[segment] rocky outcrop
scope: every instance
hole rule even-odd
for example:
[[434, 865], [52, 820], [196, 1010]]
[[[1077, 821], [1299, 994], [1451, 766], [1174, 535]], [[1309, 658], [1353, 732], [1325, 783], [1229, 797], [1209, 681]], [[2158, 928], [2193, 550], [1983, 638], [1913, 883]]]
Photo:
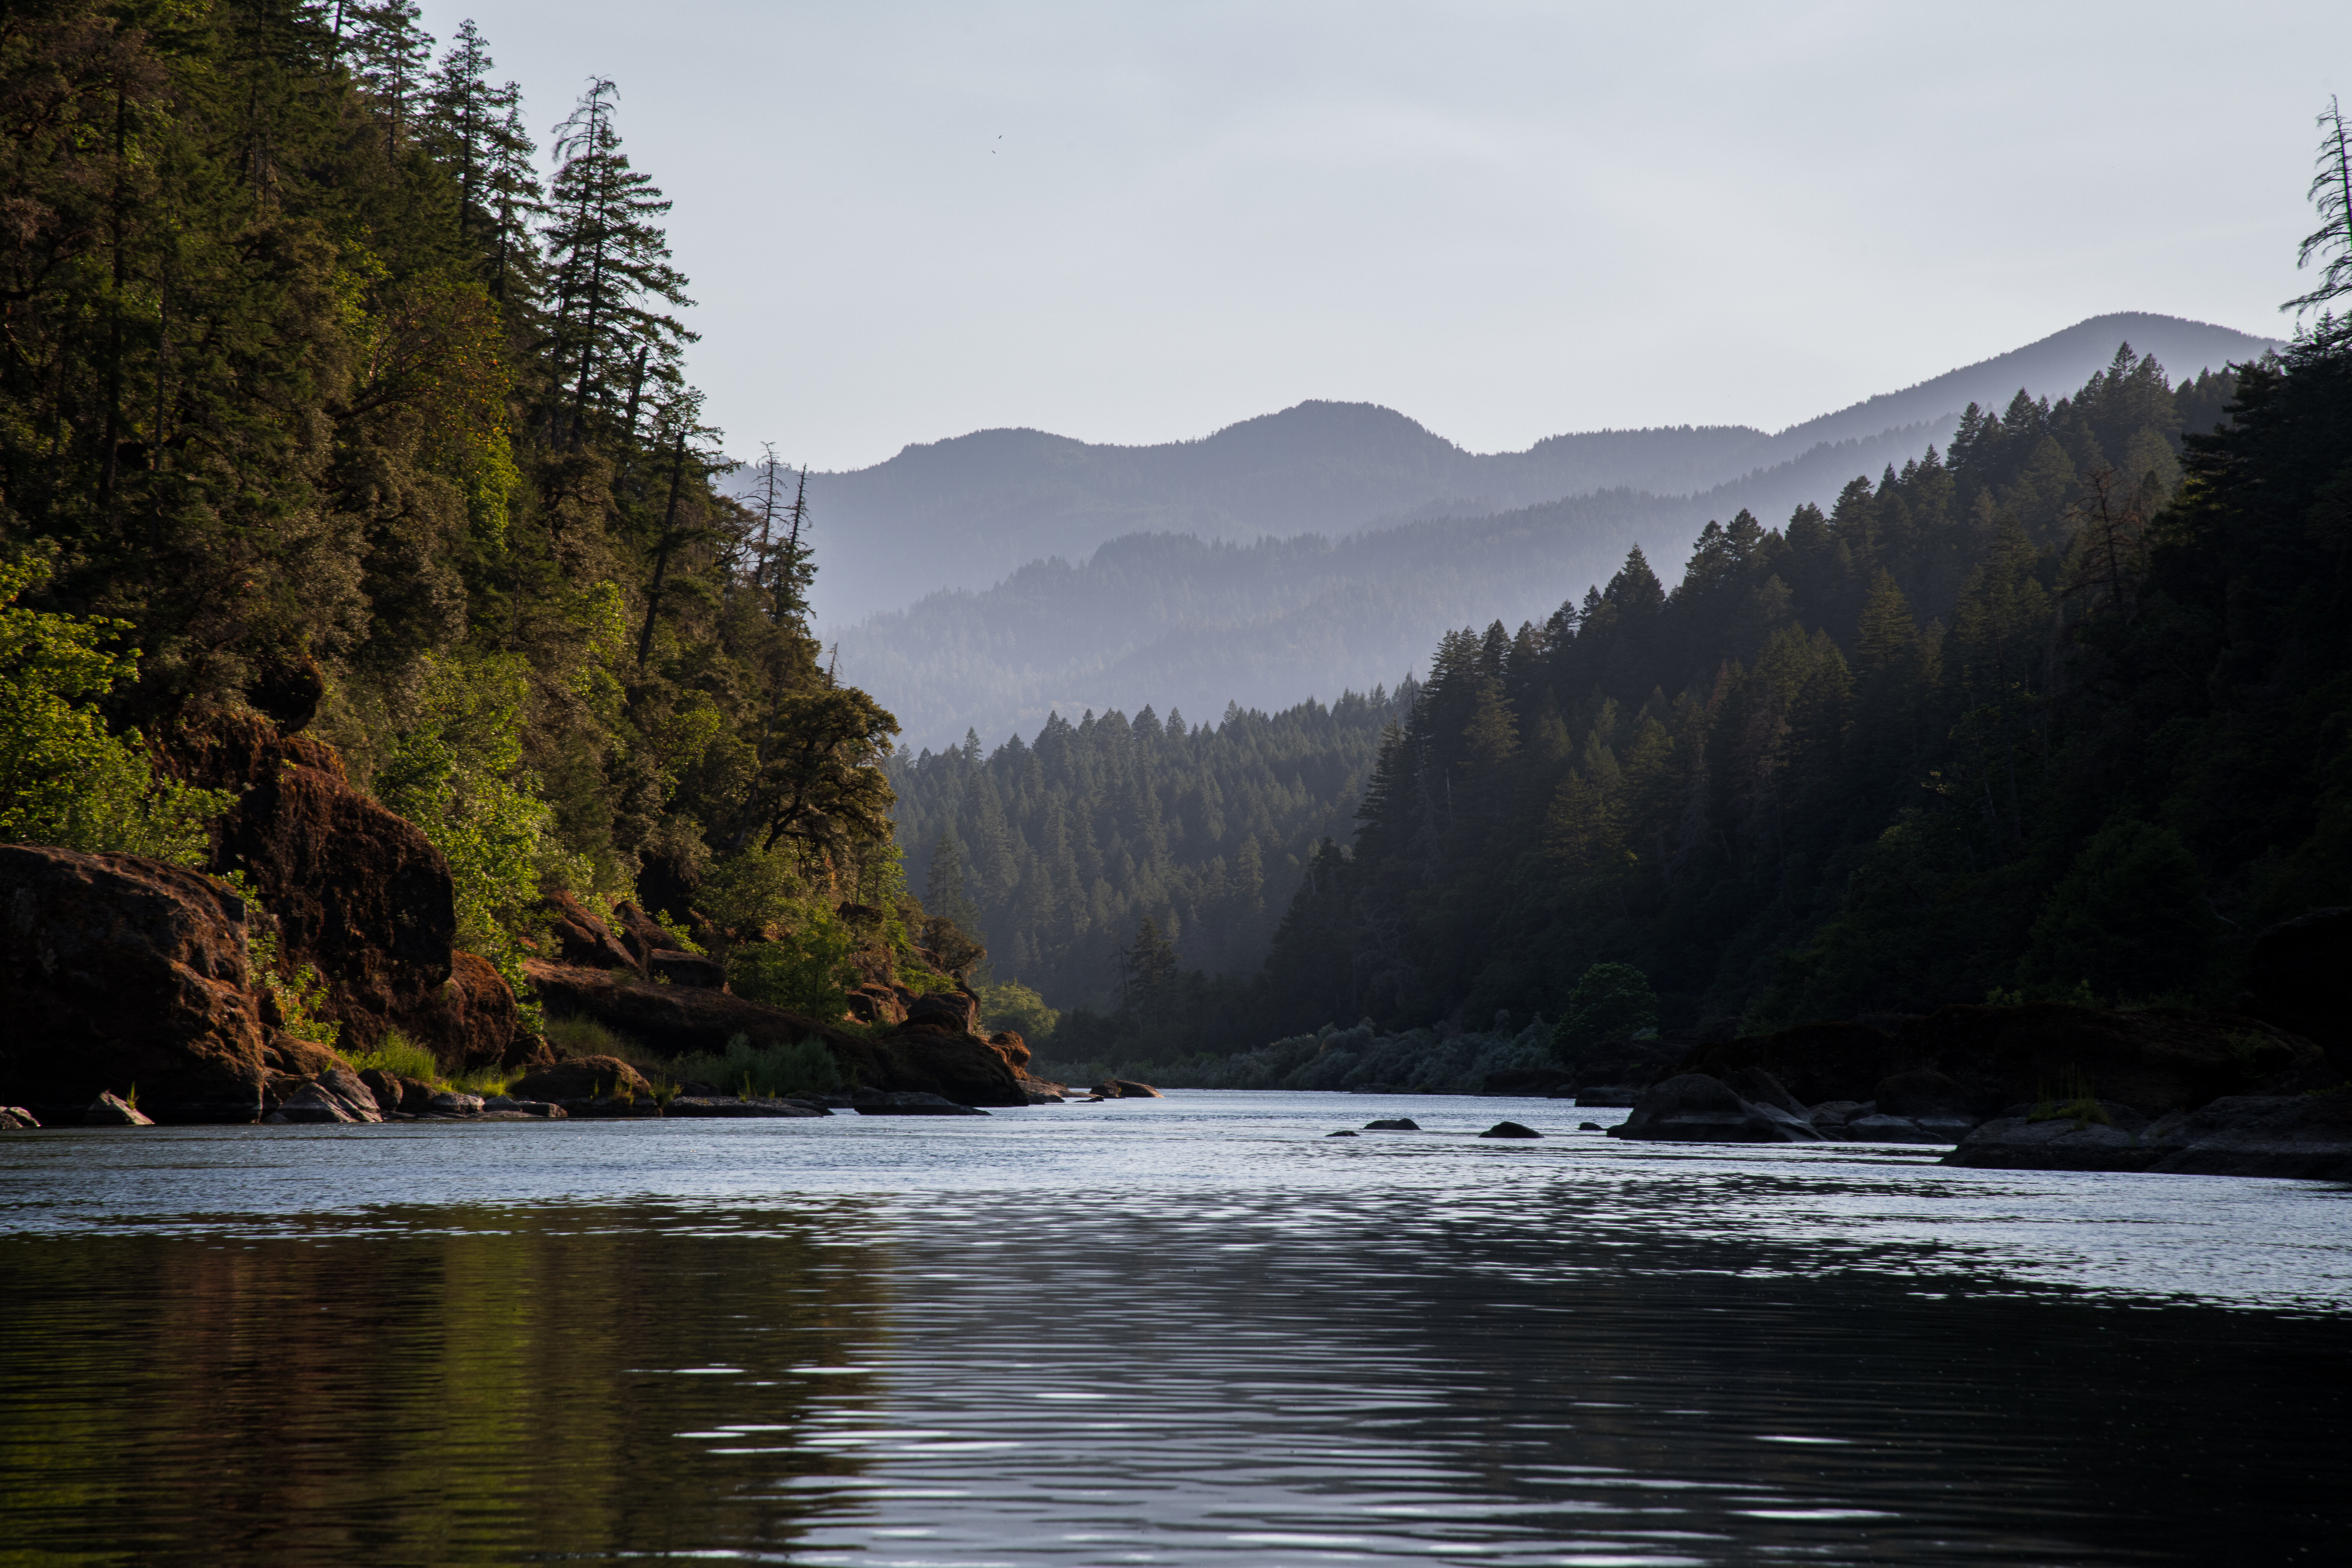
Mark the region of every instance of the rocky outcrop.
[[82, 1114], [81, 1122], [84, 1126], [122, 1126], [143, 1127], [154, 1125], [153, 1120], [137, 1110], [133, 1103], [108, 1091], [96, 1098]]
[[560, 890], [547, 895], [540, 908], [547, 921], [555, 961], [562, 965], [602, 971], [625, 970], [644, 973], [642, 961], [617, 938], [605, 923], [573, 895]]
[[452, 953], [449, 977], [436, 991], [410, 1008], [398, 1022], [411, 1039], [432, 1049], [445, 1069], [457, 1071], [499, 1065], [520, 1066], [543, 1049], [538, 1038], [525, 1030], [518, 1000], [504, 977], [487, 959], [460, 949]]
[[534, 1068], [509, 1086], [509, 1094], [518, 1099], [558, 1104], [569, 1110], [601, 1099], [623, 1098], [652, 1100], [652, 1086], [634, 1066], [617, 1058], [596, 1054]]
[[[442, 987], [451, 979], [456, 923], [451, 877], [446, 860], [416, 827], [352, 788], [334, 749], [304, 735], [283, 736], [256, 713], [214, 716], [174, 735], [165, 759], [170, 770], [191, 784], [238, 791], [238, 802], [215, 826], [214, 869], [244, 871], [278, 928], [283, 963], [313, 966], [327, 986], [326, 1016], [341, 1026], [345, 1047], [372, 1047], [391, 1027], [421, 1037], [446, 1014]], [[479, 1053], [470, 1047], [444, 1059], [453, 1068]]]
[[0, 1131], [39, 1130], [41, 1123], [27, 1108], [16, 1106], [0, 1106]]
[[0, 846], [0, 1100], [26, 1105], [45, 1122], [78, 1122], [95, 1097], [137, 1090], [141, 1110], [163, 1122], [252, 1122], [264, 1112], [264, 1091], [275, 1075], [312, 1075], [340, 1063], [331, 1051], [286, 1035], [268, 1023], [247, 950], [249, 910], [234, 893], [202, 874], [139, 857], [88, 854], [47, 847]]
[[1948, 1164], [1993, 1169], [2132, 1172], [2352, 1181], [2352, 1089], [2321, 1094], [2221, 1097], [2193, 1111], [2173, 1113], [2151, 1121], [2129, 1105], [2105, 1100], [2034, 1107], [2018, 1106], [1973, 1131], [1944, 1162]]
[[1876, 1102], [1874, 1113], [1912, 1120], [1982, 1121], [2006, 1106], [2087, 1092], [2133, 1107], [2143, 1117], [2200, 1106], [2215, 1098], [2273, 1087], [2319, 1087], [2308, 1079], [2325, 1067], [2317, 1046], [2257, 1018], [2194, 1009], [2154, 1008], [2127, 1014], [2037, 1002], [2014, 1008], [1958, 1005], [1882, 1029], [1862, 1023], [1818, 1024], [1698, 1048], [1685, 1059], [1683, 1069], [1727, 1080], [1747, 1067], [1767, 1071], [1801, 1102]]
[[1105, 1099], [1124, 1098], [1164, 1098], [1160, 1090], [1139, 1081], [1115, 1078], [1110, 1078], [1091, 1088], [1090, 1092]]
[[589, 1017], [664, 1056], [721, 1052], [730, 1037], [740, 1033], [756, 1046], [816, 1037], [824, 1041], [846, 1078], [877, 1091], [926, 1091], [971, 1106], [1023, 1106], [1033, 1102], [1005, 1049], [955, 1026], [976, 1014], [976, 1002], [964, 994], [882, 1036], [868, 1037], [724, 992], [647, 983], [633, 976], [530, 961], [525, 971], [551, 1016]]
[[1748, 1100], [1717, 1079], [1698, 1074], [1682, 1074], [1647, 1089], [1626, 1121], [1607, 1130], [1609, 1135], [1627, 1140], [1758, 1142], [1819, 1142], [1822, 1137], [1799, 1116], [1774, 1104]]

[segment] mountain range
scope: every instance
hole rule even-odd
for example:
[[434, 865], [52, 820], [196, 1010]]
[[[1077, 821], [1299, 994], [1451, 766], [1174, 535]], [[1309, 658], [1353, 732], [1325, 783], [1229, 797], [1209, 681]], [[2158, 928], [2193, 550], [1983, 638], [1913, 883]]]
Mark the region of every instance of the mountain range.
[[1392, 409], [1316, 401], [1231, 426], [1200, 440], [1141, 447], [1097, 446], [1031, 430], [992, 430], [913, 447], [868, 469], [809, 476], [820, 552], [819, 599], [843, 673], [898, 713], [909, 745], [944, 747], [971, 728], [992, 739], [1060, 711], [1178, 706], [1207, 718], [1232, 703], [1271, 710], [1399, 679], [1448, 628], [1472, 617], [1538, 618], [1610, 574], [1635, 543], [1668, 575], [1701, 525], [1747, 508], [1770, 526], [1805, 501], [1826, 507], [1847, 481], [1900, 465], [1948, 440], [1968, 404], [1999, 411], [2015, 395], [2063, 396], [2104, 367], [2126, 342], [2179, 376], [2257, 357], [2278, 344], [2223, 327], [2142, 312], [2095, 317], [2021, 348], [1773, 433], [1743, 426], [1676, 426], [1557, 435], [1517, 453], [1472, 454]]

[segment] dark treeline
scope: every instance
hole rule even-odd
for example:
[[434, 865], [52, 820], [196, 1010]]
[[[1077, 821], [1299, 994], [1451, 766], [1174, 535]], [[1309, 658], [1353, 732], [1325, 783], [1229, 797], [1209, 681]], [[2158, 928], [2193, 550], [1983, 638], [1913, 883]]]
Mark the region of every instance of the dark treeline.
[[894, 872], [880, 760], [896, 724], [867, 698], [828, 679], [804, 622], [812, 557], [793, 475], [770, 462], [749, 505], [714, 488], [728, 461], [683, 374], [687, 289], [660, 226], [669, 204], [626, 156], [614, 84], [594, 81], [555, 129], [544, 186], [517, 85], [496, 79], [487, 42], [469, 22], [437, 58], [413, 5], [36, 0], [0, 18], [0, 557], [28, 573], [23, 612], [112, 618], [142, 663], [104, 701], [107, 720], [156, 742], [211, 711], [252, 709], [312, 725], [342, 752], [355, 781], [425, 827], [457, 870], [463, 940], [514, 967], [526, 907], [551, 885], [606, 900], [636, 889], [685, 918], [689, 898], [758, 924], [816, 886]]
[[[1452, 633], [1438, 649], [1422, 703], [1385, 744], [1349, 854], [1326, 847], [1327, 896], [1292, 910], [1270, 963], [1277, 996], [1309, 1012], [1402, 1024], [1553, 1006], [1591, 963], [1629, 961], [1652, 977], [1671, 1026], [1768, 1009], [1817, 1016], [2011, 983], [2019, 944], [1962, 914], [2015, 915], [2015, 889], [1990, 909], [1980, 891], [1943, 888], [1949, 877], [2052, 877], [2034, 861], [2076, 828], [2042, 820], [2063, 742], [2054, 734], [2072, 634], [2100, 595], [2119, 591], [2084, 541], [2105, 526], [2137, 561], [2146, 519], [2178, 485], [2183, 430], [2212, 428], [2231, 391], [2230, 377], [2208, 375], [2172, 390], [2158, 364], [2125, 351], [2076, 396], [2048, 405], [2021, 396], [1996, 417], [1970, 406], [1949, 451], [1847, 486], [1828, 515], [1803, 506], [1778, 531], [1744, 513], [1703, 531], [1678, 584], [1669, 593], [1637, 551], [1612, 580], [1537, 626]], [[1874, 963], [1852, 976], [1830, 956], [1784, 973], [1781, 959], [1836, 912], [1857, 876], [1935, 879], [1933, 905], [1969, 930], [1933, 929], [1941, 973]]]
[[1449, 634], [1402, 720], [1387, 731], [1348, 842], [1322, 842], [1255, 978], [1165, 986], [1055, 1048], [1099, 1059], [1227, 1051], [1329, 1022], [1512, 1029], [1559, 1008], [1592, 964], [1630, 963], [1652, 980], [1667, 1028], [1735, 1019], [1747, 1027], [2011, 994], [2227, 1001], [2245, 936], [2264, 923], [2352, 897], [2352, 695], [2345, 595], [2352, 584], [2352, 342], [2326, 323], [2281, 359], [2169, 384], [2160, 365], [2125, 348], [2074, 397], [1969, 410], [1951, 446], [1769, 529], [1746, 512], [1706, 528], [1671, 592], [1636, 550], [1612, 579], [1538, 624]]
[[961, 748], [890, 764], [908, 869], [934, 913], [955, 913], [961, 900], [991, 949], [995, 976], [1035, 987], [1058, 1005], [1110, 1005], [1121, 985], [1121, 956], [1144, 919], [1181, 964], [1211, 974], [1244, 975], [1255, 969], [1319, 839], [1343, 827], [1370, 773], [1383, 727], [1412, 708], [1419, 689], [1409, 679], [1395, 693], [1349, 694], [1328, 708], [1312, 700], [1275, 715], [1229, 707], [1220, 723], [1189, 726], [1180, 712], [1085, 715], [1076, 725], [1055, 716], [1028, 744], [1016, 736], [985, 757], [975, 734]]

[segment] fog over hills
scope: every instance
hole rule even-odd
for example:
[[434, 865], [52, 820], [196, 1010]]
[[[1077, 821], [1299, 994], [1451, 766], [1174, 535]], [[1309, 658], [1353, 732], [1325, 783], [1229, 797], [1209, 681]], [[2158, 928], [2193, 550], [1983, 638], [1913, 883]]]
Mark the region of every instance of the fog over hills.
[[2126, 312], [2095, 318], [2020, 349], [1772, 434], [1737, 426], [1564, 434], [1517, 453], [1475, 455], [1385, 407], [1315, 401], [1230, 426], [1201, 440], [1137, 447], [1097, 446], [1033, 431], [997, 429], [909, 448], [873, 468], [810, 477], [820, 550], [819, 601], [839, 647], [840, 670], [898, 713], [910, 746], [942, 747], [974, 727], [992, 744], [1013, 730], [1034, 731], [1049, 711], [1180, 706], [1197, 721], [1234, 702], [1270, 709], [1395, 679], [1419, 664], [1444, 628], [1475, 618], [1536, 619], [1611, 574], [1637, 542], [1671, 582], [1699, 526], [1745, 507], [1776, 527], [1801, 501], [1827, 506], [1842, 485], [1946, 444], [1966, 404], [1999, 410], [2021, 388], [2038, 397], [2067, 395], [2108, 363], [2120, 342], [2156, 355], [2175, 378], [2260, 355], [2273, 341], [2176, 318]]

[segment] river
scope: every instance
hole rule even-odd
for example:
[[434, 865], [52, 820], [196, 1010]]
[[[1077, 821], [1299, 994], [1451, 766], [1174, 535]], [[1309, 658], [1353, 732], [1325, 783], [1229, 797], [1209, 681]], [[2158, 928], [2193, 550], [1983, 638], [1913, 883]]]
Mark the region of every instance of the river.
[[[2343, 1563], [2352, 1530], [2352, 1189], [2318, 1183], [1948, 1170], [1924, 1149], [1628, 1145], [1576, 1126], [1622, 1118], [1555, 1101], [1176, 1091], [1164, 1100], [1039, 1107], [978, 1117], [66, 1131], [0, 1137], [0, 1561], [402, 1564], [698, 1557], [816, 1565], [1462, 1563], [1509, 1564]], [[1548, 1134], [1526, 1142], [1474, 1136], [1507, 1116]], [[1424, 1131], [1324, 1136], [1397, 1115]]]

